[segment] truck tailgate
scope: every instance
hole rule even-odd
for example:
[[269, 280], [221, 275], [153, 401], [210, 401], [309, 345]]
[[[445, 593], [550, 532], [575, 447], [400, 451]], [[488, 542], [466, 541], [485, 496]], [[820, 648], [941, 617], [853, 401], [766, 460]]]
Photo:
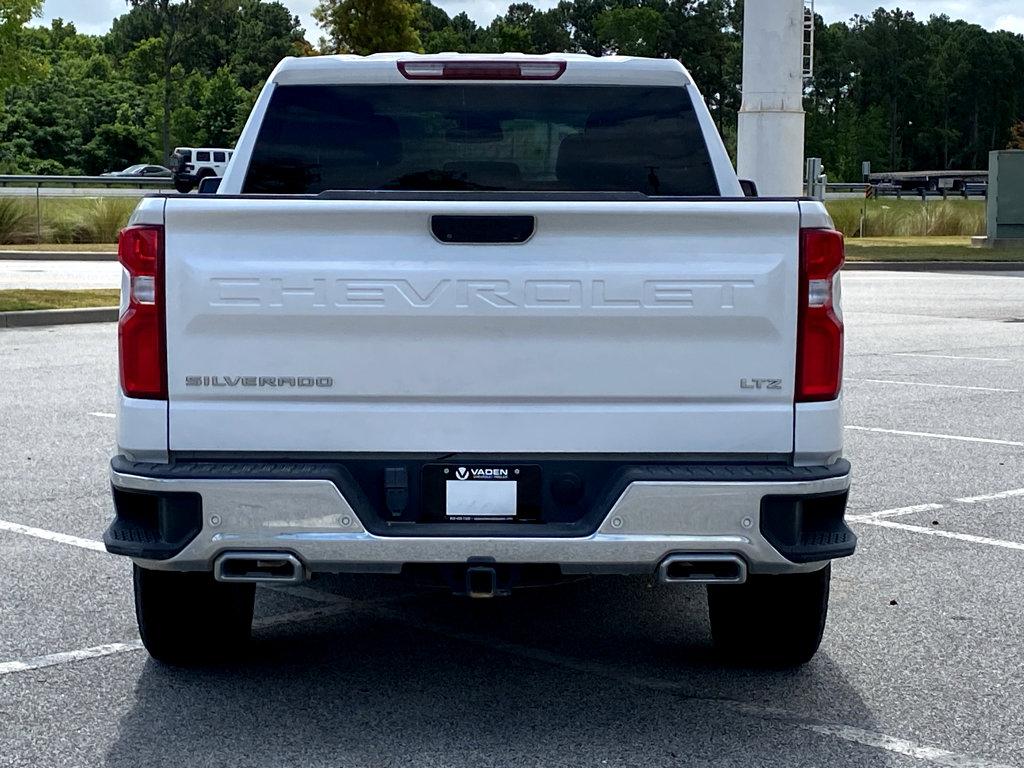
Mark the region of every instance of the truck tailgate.
[[[788, 453], [793, 450], [793, 387], [797, 310], [799, 208], [796, 202], [720, 200], [592, 201], [353, 200], [213, 197], [167, 199], [165, 268], [170, 450], [200, 452], [540, 452]], [[432, 216], [535, 216], [533, 237], [518, 244], [442, 243], [431, 231]]]

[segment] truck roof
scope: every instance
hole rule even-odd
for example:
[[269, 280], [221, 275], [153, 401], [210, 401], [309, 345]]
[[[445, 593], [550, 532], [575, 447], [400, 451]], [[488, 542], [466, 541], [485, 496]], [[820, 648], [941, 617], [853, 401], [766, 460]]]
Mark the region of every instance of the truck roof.
[[[398, 70], [398, 62], [460, 62], [558, 61], [567, 63], [565, 72], [554, 82], [571, 85], [603, 84], [646, 85], [692, 85], [693, 81], [688, 72], [678, 60], [620, 56], [596, 57], [584, 54], [556, 53], [541, 55], [528, 55], [520, 53], [482, 54], [441, 53], [435, 54], [420, 54], [408, 52], [395, 52], [361, 56], [348, 54], [310, 57], [289, 57], [282, 60], [269, 78], [277, 84], [300, 85], [379, 83], [409, 83]], [[534, 84], [542, 84], [546, 81], [528, 81]]]

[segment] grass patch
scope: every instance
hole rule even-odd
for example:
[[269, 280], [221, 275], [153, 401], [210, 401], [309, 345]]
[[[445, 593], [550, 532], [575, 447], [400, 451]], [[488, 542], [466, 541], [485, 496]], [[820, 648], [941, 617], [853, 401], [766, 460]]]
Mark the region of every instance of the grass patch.
[[826, 201], [825, 204], [837, 228], [849, 238], [860, 237], [946, 237], [984, 235], [986, 226], [986, 201], [954, 199], [944, 200], [841, 199]]
[[53, 290], [11, 289], [9, 290], [0, 290], [0, 312], [32, 310], [64, 309], [98, 307], [116, 307], [119, 303], [119, 289]]
[[[116, 244], [118, 231], [126, 225], [129, 217], [141, 198], [131, 197], [42, 197], [39, 204], [40, 223], [39, 234], [43, 242], [59, 244]], [[0, 197], [0, 245], [27, 245], [36, 243], [36, 198], [16, 197]]]
[[846, 243], [846, 256], [848, 261], [979, 261], [1024, 261], [1024, 248], [1004, 248], [996, 249], [969, 247], [970, 237], [941, 237], [847, 238]]
[[0, 243], [24, 242], [35, 236], [34, 225], [34, 220], [23, 200], [16, 197], [0, 197]]
[[22, 244], [6, 244], [0, 245], [0, 251], [17, 252], [21, 251], [25, 252], [38, 251], [75, 253], [76, 252], [98, 252], [117, 254], [117, 248], [116, 243], [99, 243], [95, 244], [75, 243], [24, 243]]

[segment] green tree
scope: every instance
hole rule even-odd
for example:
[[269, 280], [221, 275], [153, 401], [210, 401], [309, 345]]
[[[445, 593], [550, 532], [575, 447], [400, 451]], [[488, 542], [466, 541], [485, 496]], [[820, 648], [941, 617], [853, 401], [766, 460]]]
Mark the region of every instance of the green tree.
[[600, 56], [603, 52], [603, 46], [599, 38], [596, 27], [597, 19], [601, 13], [620, 4], [612, 0], [561, 0], [557, 7], [566, 29], [570, 33], [572, 44], [571, 51], [586, 53], [591, 55]]
[[602, 12], [597, 16], [594, 26], [597, 36], [605, 50], [612, 53], [631, 56], [656, 57], [661, 56], [664, 49], [662, 41], [663, 14], [651, 7], [636, 6], [612, 8]]
[[262, 84], [279, 61], [287, 56], [302, 55], [308, 49], [298, 17], [294, 16], [282, 2], [262, 2], [258, 0], [241, 0], [234, 20], [236, 27], [233, 36], [229, 63], [233, 74], [244, 89], [251, 89]]
[[531, 39], [529, 23], [537, 11], [531, 4], [524, 2], [509, 4], [506, 14], [495, 18], [492, 22], [481, 34], [478, 49], [484, 52], [512, 52], [535, 53]]
[[[132, 163], [153, 159], [143, 116], [129, 106], [146, 102], [142, 90], [116, 70], [105, 53], [102, 40], [97, 37], [77, 34], [73, 26], [56, 19], [49, 29], [39, 28], [27, 30], [26, 43], [34, 53], [49, 64], [45, 75], [9, 90], [6, 96], [6, 125], [0, 131], [0, 146], [17, 138], [23, 139], [29, 146], [19, 143], [19, 172], [35, 172], [45, 168], [70, 173], [95, 173], [111, 170], [126, 160]], [[142, 156], [125, 158], [128, 143], [133, 143]]]
[[422, 51], [420, 37], [414, 25], [417, 19], [417, 7], [407, 0], [321, 0], [313, 11], [313, 16], [328, 33], [327, 45], [331, 52], [365, 55], [378, 52], [407, 51]]
[[162, 159], [166, 161], [171, 155], [171, 122], [174, 105], [174, 86], [177, 73], [182, 72], [181, 65], [199, 33], [195, 0], [125, 0], [129, 5], [143, 10], [140, 14], [141, 21], [149, 24], [151, 32], [156, 33], [146, 41], [150, 55], [147, 60], [151, 67], [150, 73], [153, 80], [159, 83], [161, 96], [160, 101], [162, 114], [160, 125]]
[[237, 139], [243, 117], [240, 113], [240, 108], [245, 103], [244, 91], [227, 67], [218, 70], [216, 74], [206, 85], [199, 116], [203, 139], [202, 143], [217, 147], [232, 147]]
[[928, 65], [923, 24], [916, 20], [913, 13], [898, 9], [891, 11], [879, 8], [868, 18], [856, 17], [853, 28], [855, 44], [850, 48], [861, 70], [856, 89], [862, 109], [883, 105], [887, 112], [889, 139], [888, 167], [895, 170], [910, 167], [904, 149], [913, 142], [921, 124], [914, 128], [912, 116], [919, 114], [921, 85], [927, 77]]
[[531, 46], [536, 53], [569, 52], [574, 50], [570, 32], [566, 25], [564, 16], [558, 8], [553, 8], [547, 11], [534, 13], [530, 18], [528, 24]]
[[680, 60], [688, 69], [701, 91], [718, 128], [731, 151], [735, 150], [735, 135], [737, 116], [740, 105], [742, 4], [726, 0], [672, 0], [664, 9], [663, 43], [665, 55]]
[[0, 0], [0, 94], [9, 85], [26, 81], [41, 72], [41, 61], [23, 44], [23, 28], [33, 17], [41, 14], [42, 0]]

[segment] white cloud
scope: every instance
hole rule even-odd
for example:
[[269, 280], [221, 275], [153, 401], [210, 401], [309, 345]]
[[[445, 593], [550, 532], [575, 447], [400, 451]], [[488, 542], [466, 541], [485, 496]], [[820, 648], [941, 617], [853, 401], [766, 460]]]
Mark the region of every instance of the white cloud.
[[1009, 31], [1021, 34], [1024, 34], [1024, 16], [1010, 14], [1006, 14], [997, 18], [995, 24], [995, 28]]
[[74, 23], [79, 32], [90, 34], [102, 34], [108, 31], [114, 18], [128, 11], [126, 0], [45, 0], [41, 22], [49, 26], [51, 19], [60, 18]]
[[[897, 3], [885, 3], [883, 7], [898, 8], [913, 12], [918, 19], [925, 20], [932, 15], [945, 14], [954, 19], [961, 19], [978, 24], [988, 29], [1010, 29], [1014, 31], [1021, 31], [1019, 27], [1011, 27], [1013, 23], [1020, 24], [1022, 18], [1012, 12], [1020, 9], [1019, 0], [986, 0], [982, 2], [975, 0], [902, 0]], [[855, 14], [869, 16], [881, 3], [868, 0], [816, 0], [816, 10], [827, 22], [848, 20]]]

